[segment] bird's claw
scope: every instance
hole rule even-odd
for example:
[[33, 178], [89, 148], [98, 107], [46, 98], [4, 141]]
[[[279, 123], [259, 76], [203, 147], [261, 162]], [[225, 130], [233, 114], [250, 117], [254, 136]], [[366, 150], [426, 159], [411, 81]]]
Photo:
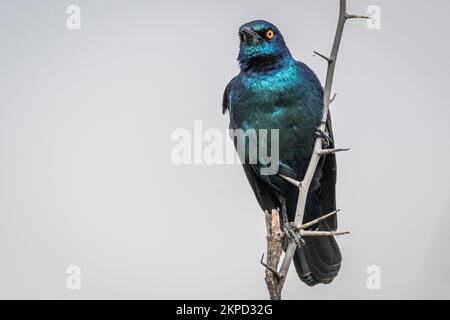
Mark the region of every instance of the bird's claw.
[[297, 246], [301, 247], [305, 245], [305, 243], [301, 236], [299, 234], [297, 230], [294, 226], [293, 223], [286, 223], [284, 226], [284, 232], [289, 241], [294, 241], [297, 245]]
[[315, 137], [318, 138], [318, 137], [322, 138], [322, 139], [324, 143], [324, 147], [327, 148], [331, 145], [335, 144], [334, 143], [333, 139], [331, 138], [327, 132], [317, 129], [315, 132]]

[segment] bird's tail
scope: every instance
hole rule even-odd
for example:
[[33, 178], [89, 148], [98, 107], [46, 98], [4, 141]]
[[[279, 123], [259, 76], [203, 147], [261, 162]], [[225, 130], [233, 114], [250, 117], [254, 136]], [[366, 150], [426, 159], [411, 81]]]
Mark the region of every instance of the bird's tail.
[[[301, 238], [305, 241], [305, 245], [297, 248], [296, 252], [293, 259], [296, 270], [299, 277], [303, 282], [310, 286], [313, 286], [319, 283], [327, 284], [331, 282], [337, 275], [340, 269], [342, 257], [337, 243], [333, 237], [317, 236], [311, 236]], [[318, 228], [322, 230], [323, 225]]]

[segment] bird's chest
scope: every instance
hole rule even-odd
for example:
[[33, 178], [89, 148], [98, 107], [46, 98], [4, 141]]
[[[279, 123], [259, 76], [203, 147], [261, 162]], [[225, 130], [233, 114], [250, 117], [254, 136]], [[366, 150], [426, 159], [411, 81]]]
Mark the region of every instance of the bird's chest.
[[[296, 104], [299, 97], [298, 94], [301, 87], [301, 79], [295, 69], [291, 68], [284, 68], [276, 72], [260, 73], [251, 73], [243, 76], [241, 80], [241, 94], [237, 101], [237, 106], [241, 112], [249, 114], [256, 112], [259, 113], [271, 113], [282, 107], [288, 107]], [[276, 112], [275, 116], [281, 115]]]
[[284, 134], [292, 134], [299, 133], [303, 130], [310, 131], [312, 125], [315, 129], [317, 120], [320, 116], [320, 107], [313, 104], [315, 99], [311, 99], [310, 92], [300, 76], [295, 70], [289, 68], [276, 73], [260, 74], [254, 74], [243, 76], [239, 84], [239, 89], [232, 93], [230, 100], [230, 115], [235, 128], [239, 128], [244, 130], [251, 129], [276, 129], [285, 130]]
[[239, 87], [230, 97], [230, 116], [234, 128], [246, 130], [252, 129], [259, 130], [267, 130], [278, 129], [281, 160], [293, 160], [299, 156], [309, 156], [311, 151], [315, 128], [320, 120], [321, 109], [311, 97], [307, 86], [295, 70], [288, 70], [274, 74], [253, 75], [242, 77]]

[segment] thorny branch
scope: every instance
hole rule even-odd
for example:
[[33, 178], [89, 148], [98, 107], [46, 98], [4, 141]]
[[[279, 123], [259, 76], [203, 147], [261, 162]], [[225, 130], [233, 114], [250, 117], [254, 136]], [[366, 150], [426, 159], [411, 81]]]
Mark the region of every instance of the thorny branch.
[[299, 194], [296, 211], [295, 220], [291, 224], [297, 232], [295, 239], [288, 237], [289, 241], [280, 269], [277, 272], [277, 268], [281, 255], [284, 235], [279, 226], [279, 213], [277, 209], [270, 215], [266, 212], [266, 219], [268, 236], [267, 251], [268, 262], [266, 266], [266, 281], [271, 299], [276, 300], [281, 299], [281, 294], [286, 277], [298, 244], [300, 243], [299, 238], [307, 236], [332, 236], [346, 234], [350, 232], [326, 231], [314, 231], [304, 230], [333, 215], [337, 214], [338, 210], [325, 215], [317, 219], [303, 224], [303, 220], [305, 209], [308, 191], [319, 161], [322, 156], [333, 153], [350, 150], [341, 148], [325, 149], [323, 139], [326, 129], [326, 124], [330, 103], [334, 101], [335, 95], [330, 99], [337, 58], [345, 23], [349, 19], [366, 19], [370, 17], [357, 15], [348, 14], [346, 9], [346, 0], [340, 0], [338, 23], [330, 56], [326, 56], [315, 51], [313, 52], [327, 61], [328, 65], [323, 97], [323, 112], [321, 121], [317, 130], [318, 134], [315, 139], [313, 152], [306, 172], [302, 182], [282, 175], [279, 175], [286, 180], [299, 188]]

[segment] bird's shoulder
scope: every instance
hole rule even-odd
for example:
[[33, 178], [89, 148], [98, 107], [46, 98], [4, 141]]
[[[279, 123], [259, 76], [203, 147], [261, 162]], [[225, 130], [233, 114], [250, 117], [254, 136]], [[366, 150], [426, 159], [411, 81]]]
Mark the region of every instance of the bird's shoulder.
[[304, 63], [300, 61], [296, 61], [296, 64], [303, 81], [304, 84], [308, 85], [309, 89], [312, 89], [318, 93], [322, 96], [323, 94], [323, 88], [315, 72]]
[[238, 75], [233, 78], [230, 81], [227, 85], [225, 89], [223, 94], [222, 105], [222, 113], [225, 114], [229, 108], [230, 98], [230, 94], [235, 84], [240, 76], [241, 75]]

